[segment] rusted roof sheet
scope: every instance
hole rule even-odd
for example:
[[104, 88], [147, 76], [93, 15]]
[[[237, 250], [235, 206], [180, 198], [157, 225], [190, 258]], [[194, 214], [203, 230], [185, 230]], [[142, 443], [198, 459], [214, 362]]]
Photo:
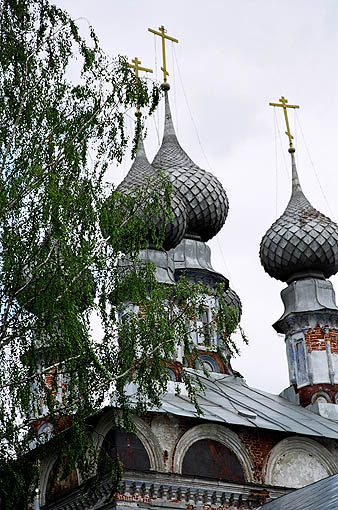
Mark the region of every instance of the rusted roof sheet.
[[[288, 432], [311, 436], [317, 436], [338, 439], [338, 423], [322, 417], [289, 401], [282, 397], [249, 387], [242, 378], [219, 374], [212, 374], [212, 377], [200, 376], [205, 386], [205, 393], [199, 395], [198, 402], [204, 414], [201, 418], [210, 421]], [[158, 410], [181, 416], [197, 417], [196, 409], [183, 392], [176, 396], [174, 392], [165, 394], [162, 398], [162, 407]]]
[[329, 510], [337, 510], [338, 506], [338, 474], [336, 474], [312, 484], [306, 487], [281, 497], [262, 506], [260, 510], [318, 510], [322, 509]]

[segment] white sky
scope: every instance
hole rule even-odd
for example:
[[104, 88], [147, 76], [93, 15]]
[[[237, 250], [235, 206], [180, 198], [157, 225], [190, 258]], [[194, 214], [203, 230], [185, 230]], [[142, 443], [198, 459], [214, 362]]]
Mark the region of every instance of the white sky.
[[[179, 140], [184, 149], [197, 165], [217, 175], [228, 195], [230, 204], [229, 216], [223, 229], [210, 243], [214, 268], [229, 278], [232, 286], [240, 296], [243, 306], [242, 324], [250, 344], [241, 348], [242, 356], [233, 361], [233, 367], [241, 372], [249, 384], [277, 394], [289, 384], [283, 336], [277, 335], [271, 325], [282, 315], [283, 308], [279, 293], [285, 285], [272, 279], [264, 272], [259, 260], [259, 243], [266, 230], [284, 210], [290, 195], [290, 164], [281, 109], [275, 109], [280, 131], [275, 133], [274, 108], [267, 106], [270, 101], [276, 102], [283, 94], [291, 104], [300, 104], [296, 130], [294, 112], [290, 114], [291, 129], [294, 134], [298, 169], [303, 190], [313, 206], [336, 221], [338, 217], [337, 184], [338, 134], [338, 1], [332, 0], [191, 0], [54, 0], [57, 5], [67, 10], [86, 32], [90, 22], [97, 33], [105, 51], [112, 55], [122, 54], [131, 59], [137, 56], [144, 66], [155, 70], [152, 76], [162, 82], [160, 40], [154, 41], [155, 36], [147, 32], [148, 27], [156, 29], [163, 24], [170, 35], [179, 39], [179, 44], [167, 43], [171, 109]], [[164, 103], [149, 121], [145, 146], [150, 162], [159, 147], [157, 129], [162, 137]], [[126, 160], [118, 169], [112, 169], [112, 178], [117, 184], [129, 169], [130, 161]], [[333, 277], [332, 282], [338, 289], [338, 277]], [[154, 68], [157, 55], [157, 73]]]

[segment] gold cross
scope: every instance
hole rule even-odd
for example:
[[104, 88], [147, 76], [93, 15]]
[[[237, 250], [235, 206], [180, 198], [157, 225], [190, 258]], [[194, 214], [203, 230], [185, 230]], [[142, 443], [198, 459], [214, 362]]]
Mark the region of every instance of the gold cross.
[[163, 65], [161, 68], [164, 74], [164, 83], [168, 82], [167, 81], [167, 77], [169, 74], [167, 71], [166, 64], [165, 43], [165, 39], [167, 39], [173, 42], [178, 43], [178, 40], [170, 36], [166, 35], [166, 31], [163, 25], [159, 28], [159, 32], [153, 29], [149, 28], [148, 27], [148, 31], [155, 34], [155, 35], [159, 35], [162, 39], [162, 47], [163, 61]]
[[[153, 70], [143, 67], [140, 66], [141, 62], [137, 57], [136, 57], [132, 60], [133, 64], [128, 63], [128, 66], [134, 69], [135, 69], [136, 82], [137, 90], [137, 103], [138, 103], [139, 87], [139, 71], [143, 71], [152, 73], [154, 71]], [[138, 104], [137, 105], [137, 113], [139, 113], [140, 109]]]
[[280, 103], [269, 103], [270, 106], [276, 106], [281, 107], [283, 108], [286, 125], [286, 129], [287, 129], [285, 133], [288, 137], [289, 139], [289, 149], [293, 149], [293, 145], [292, 143], [293, 137], [291, 134], [288, 120], [287, 109], [288, 108], [298, 109], [300, 107], [297, 105], [291, 105], [287, 104], [288, 100], [283, 96], [279, 99]]
[[153, 71], [153, 70], [143, 67], [139, 66], [140, 63], [141, 65], [141, 61], [136, 57], [132, 60], [133, 64], [128, 63], [128, 66], [135, 69], [136, 78], [140, 77], [139, 76], [139, 71], [143, 71], [152, 73]]

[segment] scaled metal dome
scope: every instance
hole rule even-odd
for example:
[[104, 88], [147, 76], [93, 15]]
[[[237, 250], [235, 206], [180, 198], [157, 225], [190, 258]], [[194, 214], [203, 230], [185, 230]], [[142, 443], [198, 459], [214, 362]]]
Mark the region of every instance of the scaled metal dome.
[[292, 160], [292, 194], [288, 206], [283, 214], [270, 228], [262, 239], [260, 249], [260, 258], [265, 271], [271, 276], [282, 281], [289, 282], [302, 276], [329, 277], [338, 271], [338, 226], [331, 220], [313, 208], [304, 195], [300, 185], [297, 173], [293, 150], [290, 149]]
[[[128, 173], [117, 189], [124, 194], [129, 194], [140, 187], [146, 185], [155, 179], [158, 181], [158, 173], [150, 164], [146, 156], [142, 139], [140, 139], [138, 145], [137, 153], [134, 161]], [[186, 207], [184, 202], [174, 189], [171, 195], [172, 219], [166, 225], [163, 247], [166, 251], [176, 247], [180, 243], [184, 236], [186, 231], [187, 219]], [[149, 241], [151, 244], [152, 240], [150, 237]], [[160, 220], [158, 226], [160, 229]]]
[[228, 211], [228, 200], [225, 192], [221, 184], [215, 176], [199, 168], [188, 156], [184, 151], [177, 140], [172, 121], [167, 91], [165, 91], [165, 124], [162, 144], [152, 164], [154, 168], [168, 173], [172, 182], [174, 189], [184, 201], [186, 205], [187, 217], [187, 227], [185, 236], [199, 239], [204, 242], [207, 241], [217, 234], [224, 224]]
[[229, 287], [228, 288], [227, 290], [226, 290], [224, 298], [225, 298], [226, 305], [227, 305], [229, 309], [234, 309], [237, 314], [238, 322], [240, 321], [242, 313], [242, 306], [241, 301], [239, 297], [235, 291]]

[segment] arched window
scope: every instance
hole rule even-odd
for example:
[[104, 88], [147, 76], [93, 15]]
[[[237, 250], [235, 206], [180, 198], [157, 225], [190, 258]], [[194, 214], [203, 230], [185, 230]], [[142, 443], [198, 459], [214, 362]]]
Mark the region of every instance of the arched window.
[[184, 458], [182, 468], [182, 475], [194, 475], [212, 478], [216, 478], [229, 481], [245, 481], [245, 479], [242, 467], [236, 455], [228, 448], [224, 445], [214, 440], [208, 439], [202, 439], [194, 443], [188, 450]]
[[107, 455], [112, 459], [118, 458], [123, 469], [128, 469], [140, 471], [148, 471], [150, 468], [150, 463], [148, 455], [145, 448], [139, 438], [133, 433], [121, 431], [117, 429], [111, 429], [108, 433], [103, 441], [99, 464], [101, 469], [108, 469], [108, 464], [106, 461]]
[[323, 391], [318, 391], [312, 395], [311, 402], [313, 404], [317, 402], [320, 403], [320, 402], [329, 403], [331, 402], [331, 398], [329, 394], [327, 392]]
[[196, 368], [199, 369], [205, 368], [209, 373], [214, 372], [219, 373], [220, 371], [220, 367], [216, 360], [211, 356], [207, 354], [201, 354], [196, 364]]

